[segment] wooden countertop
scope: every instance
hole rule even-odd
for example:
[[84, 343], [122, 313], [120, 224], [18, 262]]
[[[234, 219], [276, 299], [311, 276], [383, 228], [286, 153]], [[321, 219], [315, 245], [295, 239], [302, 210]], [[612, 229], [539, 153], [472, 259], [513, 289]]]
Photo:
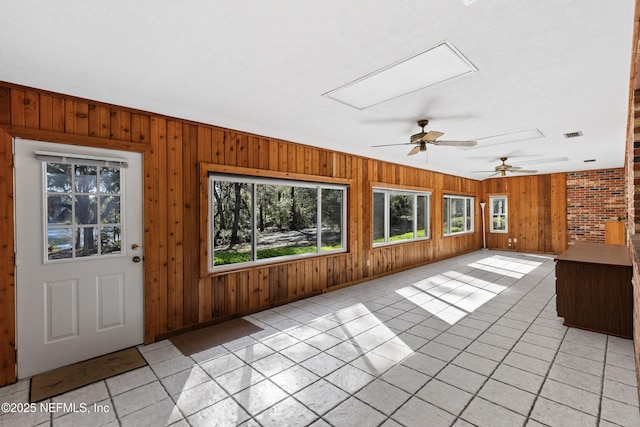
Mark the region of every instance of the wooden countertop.
[[554, 258], [557, 261], [563, 261], [578, 262], [619, 266], [632, 266], [632, 263], [628, 248], [624, 245], [596, 243], [588, 242], [577, 242], [564, 252]]

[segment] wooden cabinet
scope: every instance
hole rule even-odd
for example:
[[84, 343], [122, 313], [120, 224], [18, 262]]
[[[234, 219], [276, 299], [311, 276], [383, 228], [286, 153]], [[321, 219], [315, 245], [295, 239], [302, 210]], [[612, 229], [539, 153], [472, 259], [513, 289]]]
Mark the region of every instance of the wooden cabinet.
[[561, 254], [556, 257], [556, 299], [558, 316], [563, 317], [566, 325], [628, 338], [632, 338], [633, 309], [632, 263], [627, 247], [623, 245], [578, 242]]

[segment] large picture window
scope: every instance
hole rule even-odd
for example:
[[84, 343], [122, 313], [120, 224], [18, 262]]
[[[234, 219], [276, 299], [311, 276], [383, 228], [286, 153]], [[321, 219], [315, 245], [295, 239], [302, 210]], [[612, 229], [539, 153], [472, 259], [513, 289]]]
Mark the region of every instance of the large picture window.
[[429, 207], [431, 193], [425, 192], [404, 191], [379, 188], [373, 188], [373, 244], [377, 245], [421, 239], [428, 239], [430, 235], [429, 231], [430, 211]]
[[474, 228], [474, 197], [446, 195], [444, 197], [444, 214], [443, 218], [444, 224], [444, 236], [448, 236], [465, 233], [473, 232]]
[[490, 196], [489, 198], [491, 223], [490, 224], [490, 231], [494, 233], [508, 233], [507, 196]]
[[210, 269], [241, 264], [345, 250], [346, 222], [346, 186], [293, 181], [261, 179], [212, 175], [209, 179], [210, 251]]

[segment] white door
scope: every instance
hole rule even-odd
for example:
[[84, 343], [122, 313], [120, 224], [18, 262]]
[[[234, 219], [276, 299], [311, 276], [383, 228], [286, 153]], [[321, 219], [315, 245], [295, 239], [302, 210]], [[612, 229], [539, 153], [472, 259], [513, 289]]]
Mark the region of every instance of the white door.
[[16, 139], [14, 143], [16, 184], [15, 196], [16, 216], [16, 271], [18, 376], [22, 378], [142, 343], [143, 339], [142, 162], [140, 153], [125, 152]]

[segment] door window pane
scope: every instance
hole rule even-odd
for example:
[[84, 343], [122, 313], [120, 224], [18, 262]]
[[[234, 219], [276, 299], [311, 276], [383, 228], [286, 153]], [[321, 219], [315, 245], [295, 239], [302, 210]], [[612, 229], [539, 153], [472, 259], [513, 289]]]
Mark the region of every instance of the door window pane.
[[68, 195], [61, 195], [56, 194], [47, 196], [47, 223], [53, 225], [71, 225], [73, 208], [71, 204], [71, 197]]
[[117, 168], [101, 167], [78, 164], [45, 163], [45, 172], [47, 228], [46, 232], [47, 260], [51, 261], [83, 257], [122, 254], [122, 217], [121, 170]]
[[97, 193], [97, 167], [91, 166], [75, 165], [75, 180], [76, 192], [81, 193]]
[[55, 228], [48, 230], [47, 240], [48, 248], [48, 260], [69, 259], [73, 257], [73, 228]]
[[120, 223], [120, 196], [101, 196], [100, 199], [100, 222], [103, 224], [109, 224]]
[[79, 224], [93, 224], [97, 223], [97, 197], [93, 195], [92, 196], [86, 195], [77, 195], [75, 198], [75, 212], [76, 222]]
[[71, 172], [72, 166], [67, 164], [48, 163], [46, 168], [47, 188], [47, 192], [69, 192], [71, 189]]
[[103, 194], [116, 194], [120, 193], [120, 169], [115, 168], [111, 168], [102, 167], [100, 170], [100, 192]]
[[84, 257], [93, 256], [98, 254], [98, 227], [80, 227], [76, 229], [76, 257]]
[[121, 254], [121, 231], [120, 227], [100, 227], [100, 252], [103, 254]]

